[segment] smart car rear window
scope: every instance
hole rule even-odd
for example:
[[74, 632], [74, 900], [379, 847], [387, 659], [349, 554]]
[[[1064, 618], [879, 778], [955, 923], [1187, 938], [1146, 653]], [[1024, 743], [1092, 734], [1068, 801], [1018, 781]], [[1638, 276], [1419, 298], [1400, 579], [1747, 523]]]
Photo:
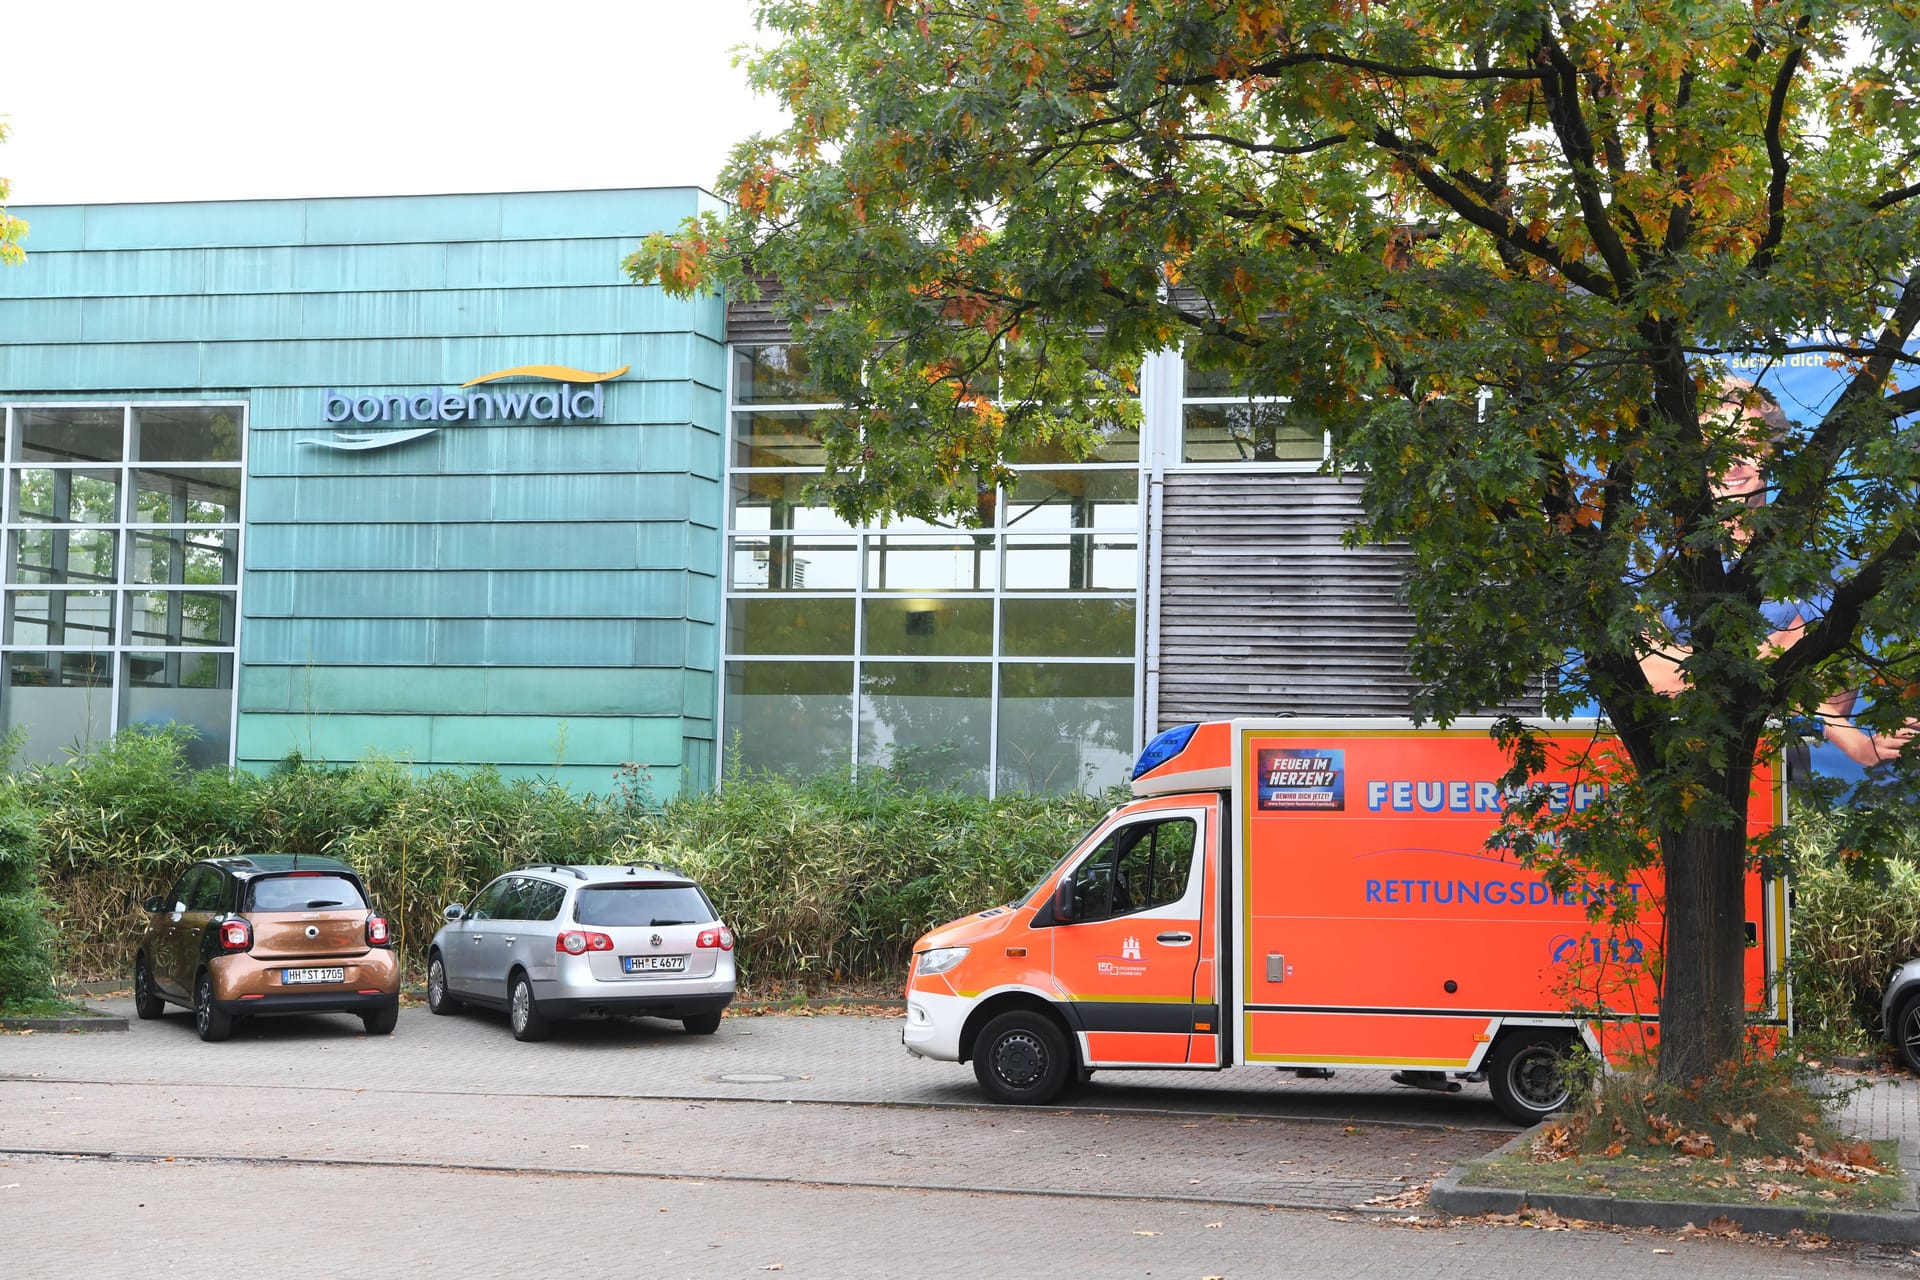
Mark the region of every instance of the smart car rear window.
[[344, 909], [364, 909], [367, 904], [357, 884], [344, 876], [321, 873], [291, 873], [254, 879], [248, 888], [249, 910], [263, 912]]
[[607, 927], [632, 926], [643, 927], [711, 922], [715, 916], [703, 893], [697, 887], [681, 884], [635, 884], [580, 888], [575, 901], [574, 920], [580, 924]]

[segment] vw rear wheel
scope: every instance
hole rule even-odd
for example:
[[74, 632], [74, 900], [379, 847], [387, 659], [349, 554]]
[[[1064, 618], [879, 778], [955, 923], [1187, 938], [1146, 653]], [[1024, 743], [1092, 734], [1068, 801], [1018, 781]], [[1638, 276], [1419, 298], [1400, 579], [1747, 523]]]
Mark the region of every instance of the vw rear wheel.
[[515, 1039], [522, 1041], [536, 1041], [546, 1039], [550, 1032], [550, 1023], [538, 1010], [530, 982], [525, 974], [516, 972], [510, 981], [509, 998], [510, 1025]]
[[721, 1012], [711, 1012], [681, 1019], [685, 1032], [696, 1035], [710, 1035], [715, 1033], [721, 1021]]
[[973, 1057], [976, 1076], [983, 1089], [997, 1102], [1020, 1105], [1042, 1105], [1058, 1095], [1076, 1069], [1075, 1058], [1059, 1025], [1049, 1016], [1029, 1010], [1016, 1010], [996, 1017], [983, 1029], [975, 1045]]

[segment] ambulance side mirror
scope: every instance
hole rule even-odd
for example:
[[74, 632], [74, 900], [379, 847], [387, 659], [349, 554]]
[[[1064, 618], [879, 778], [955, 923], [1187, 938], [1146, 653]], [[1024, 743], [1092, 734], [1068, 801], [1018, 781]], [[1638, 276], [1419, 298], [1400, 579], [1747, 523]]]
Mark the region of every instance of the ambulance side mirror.
[[1078, 912], [1077, 884], [1071, 874], [1062, 877], [1053, 896], [1053, 914], [1056, 921], [1062, 923], [1071, 923], [1077, 918]]

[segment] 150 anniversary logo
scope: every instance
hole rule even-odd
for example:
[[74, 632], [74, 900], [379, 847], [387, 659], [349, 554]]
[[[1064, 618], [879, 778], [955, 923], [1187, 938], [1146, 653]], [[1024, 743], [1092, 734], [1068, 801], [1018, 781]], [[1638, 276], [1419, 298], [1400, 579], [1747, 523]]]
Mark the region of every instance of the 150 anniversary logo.
[[[444, 425], [460, 422], [531, 420], [537, 422], [590, 421], [602, 419], [604, 407], [602, 384], [624, 375], [631, 366], [601, 373], [554, 365], [529, 365], [510, 368], [471, 379], [456, 389], [405, 394], [351, 396], [329, 388], [323, 392], [323, 415], [327, 423], [365, 425], [417, 422], [433, 425], [376, 431], [336, 430], [330, 437], [301, 439], [300, 444], [345, 451], [364, 451], [393, 446], [434, 433]], [[472, 388], [522, 378], [538, 379], [552, 385], [537, 388], [515, 387], [473, 392]]]

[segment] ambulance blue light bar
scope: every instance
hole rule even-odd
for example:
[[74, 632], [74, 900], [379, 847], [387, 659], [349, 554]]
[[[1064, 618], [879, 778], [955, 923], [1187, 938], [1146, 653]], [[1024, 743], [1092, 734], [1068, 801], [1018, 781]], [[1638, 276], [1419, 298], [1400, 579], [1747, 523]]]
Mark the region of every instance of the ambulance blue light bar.
[[1186, 724], [1163, 731], [1149, 742], [1139, 758], [1131, 777], [1136, 780], [1181, 752], [1186, 748], [1198, 728], [1198, 724]]

